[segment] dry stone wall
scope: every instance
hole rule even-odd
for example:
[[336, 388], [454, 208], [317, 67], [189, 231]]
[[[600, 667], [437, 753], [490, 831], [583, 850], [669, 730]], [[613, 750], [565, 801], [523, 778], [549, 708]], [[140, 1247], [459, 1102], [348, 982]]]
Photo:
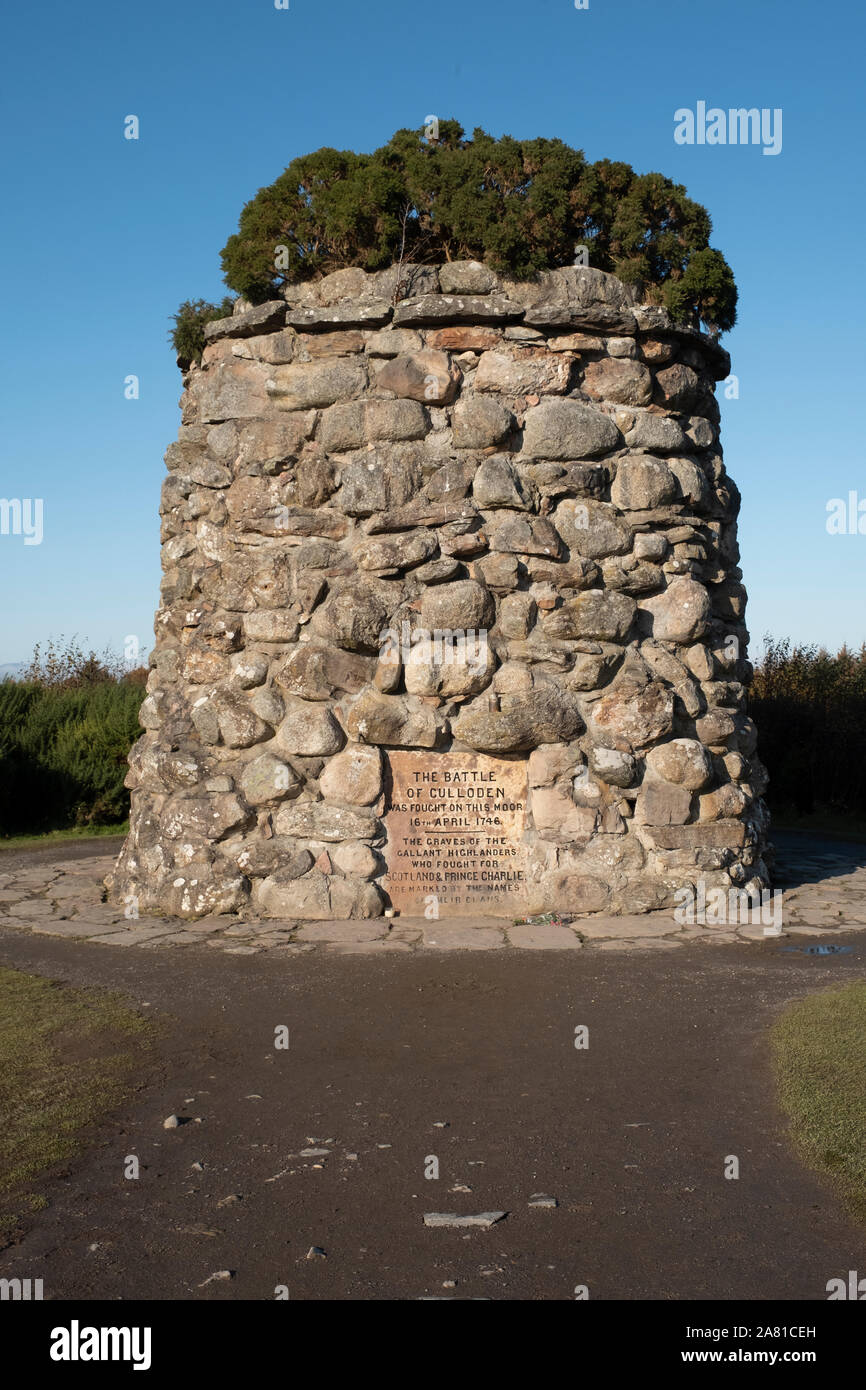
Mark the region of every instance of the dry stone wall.
[[[266, 917], [349, 918], [411, 908], [423, 890], [443, 901], [443, 912], [641, 912], [672, 904], [677, 890], [703, 879], [709, 887], [766, 885], [764, 778], [744, 700], [750, 672], [736, 534], [739, 495], [722, 462], [714, 384], [730, 371], [727, 353], [605, 273], [572, 267], [514, 283], [471, 261], [374, 273], [345, 270], [209, 325], [203, 360], [185, 374], [181, 431], [167, 453], [162, 502], [162, 594], [140, 739], [130, 756], [131, 830], [109, 888], [142, 911], [191, 917], [244, 910]], [[470, 897], [449, 891], [441, 866], [469, 857]], [[463, 797], [445, 839], [435, 795]], [[425, 868], [409, 889], [400, 855]]]

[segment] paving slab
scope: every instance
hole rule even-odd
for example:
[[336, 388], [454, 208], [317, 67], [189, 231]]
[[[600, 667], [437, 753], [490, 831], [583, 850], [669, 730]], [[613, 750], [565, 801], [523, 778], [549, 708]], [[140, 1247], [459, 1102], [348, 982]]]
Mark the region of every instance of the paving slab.
[[83, 899], [92, 897], [94, 885], [89, 884], [86, 880], [79, 879], [73, 883], [64, 879], [49, 886], [46, 896], [50, 901], [65, 901], [69, 899]]
[[504, 933], [500, 930], [487, 927], [474, 927], [470, 925], [461, 925], [452, 920], [448, 922], [428, 923], [423, 932], [422, 942], [424, 947], [439, 950], [487, 950], [504, 947], [506, 943]]
[[788, 933], [784, 928], [781, 934], [772, 933], [768, 934], [763, 925], [745, 924], [737, 927], [737, 935], [744, 940], [757, 942], [770, 941], [779, 941], [785, 939]]
[[828, 927], [820, 927], [812, 926], [802, 923], [791, 922], [786, 925], [784, 935], [830, 937], [837, 935], [843, 932], [856, 931], [856, 928], [847, 927], [841, 924]]
[[580, 934], [590, 940], [636, 938], [646, 938], [669, 935], [681, 930], [681, 924], [676, 922], [672, 916], [665, 916], [660, 920], [653, 914], [615, 916], [607, 916], [577, 919], [574, 924]]
[[184, 931], [172, 932], [167, 935], [154, 938], [155, 943], [159, 945], [192, 944], [201, 944], [201, 937], [197, 936], [196, 934]]
[[605, 952], [626, 952], [631, 950], [640, 951], [681, 949], [687, 944], [670, 938], [652, 937], [630, 937], [622, 939], [613, 939], [596, 942], [596, 949]]
[[74, 922], [57, 921], [41, 922], [32, 925], [31, 930], [36, 935], [41, 935], [85, 939], [91, 939], [101, 937], [105, 932], [105, 926]]
[[387, 939], [396, 940], [412, 943], [416, 943], [421, 940], [424, 930], [420, 927], [405, 927], [397, 925], [391, 928]]
[[575, 931], [568, 927], [548, 924], [520, 924], [509, 928], [506, 933], [510, 945], [524, 949], [537, 950], [572, 950], [582, 948], [582, 943]]
[[389, 925], [383, 920], [366, 921], [362, 920], [351, 920], [347, 921], [327, 921], [306, 923], [297, 930], [297, 940], [301, 942], [330, 942], [353, 943], [369, 941], [385, 938]]
[[58, 912], [49, 901], [39, 898], [30, 898], [17, 903], [15, 910], [17, 916], [25, 918], [40, 918], [57, 916]]
[[[830, 928], [841, 925], [843, 921], [843, 912], [835, 905], [831, 908], [803, 908], [797, 905], [794, 912], [794, 920], [813, 926]], [[785, 923], [790, 926], [790, 921]]]
[[330, 954], [385, 955], [400, 953], [412, 954], [412, 946], [408, 943], [403, 941], [386, 939], [345, 943], [331, 942], [328, 947]]
[[222, 915], [211, 915], [191, 920], [186, 923], [187, 928], [201, 931], [214, 930], [223, 930], [232, 926], [245, 925], [245, 920], [234, 913], [229, 913]]
[[163, 937], [171, 934], [172, 928], [146, 928], [144, 929], [134, 929], [98, 935], [90, 938], [90, 940], [100, 944], [105, 944], [123, 946], [135, 946], [158, 937]]
[[147, 919], [127, 918], [122, 911], [112, 910], [102, 912], [98, 911], [98, 906], [91, 905], [85, 910], [69, 916], [69, 920], [79, 925], [92, 925], [101, 929], [104, 933], [108, 933], [111, 929], [120, 930], [130, 926], [131, 922], [140, 920], [146, 923]]

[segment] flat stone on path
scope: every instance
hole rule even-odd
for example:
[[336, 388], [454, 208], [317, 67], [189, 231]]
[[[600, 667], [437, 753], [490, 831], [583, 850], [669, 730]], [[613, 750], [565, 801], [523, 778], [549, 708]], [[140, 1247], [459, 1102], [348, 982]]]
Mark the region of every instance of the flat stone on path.
[[[188, 929], [204, 930], [211, 929], [218, 929], [223, 930], [229, 927], [240, 925], [244, 925], [244, 920], [234, 913], [228, 913], [223, 915], [215, 914], [189, 921], [185, 924]], [[162, 918], [162, 920], [172, 920], [169, 918]]]
[[412, 927], [394, 926], [389, 933], [389, 940], [401, 941], [412, 943], [418, 943], [422, 937], [423, 931], [421, 927]]
[[100, 944], [108, 944], [126, 946], [134, 946], [150, 940], [172, 934], [172, 928], [168, 927], [161, 928], [139, 928], [99, 935], [89, 939]]
[[610, 952], [637, 950], [656, 950], [677, 949], [686, 944], [672, 939], [654, 938], [630, 938], [605, 940], [597, 942], [597, 949], [601, 951]]
[[753, 941], [765, 941], [781, 940], [786, 933], [780, 935], [774, 931], [767, 933], [762, 925], [745, 924], [737, 928], [738, 934], [741, 938]]
[[425, 947], [442, 950], [462, 949], [471, 950], [485, 950], [499, 948], [505, 944], [502, 932], [493, 928], [461, 925], [454, 921], [440, 922], [426, 925], [423, 935], [423, 943]]
[[353, 920], [310, 922], [302, 925], [297, 932], [297, 940], [303, 942], [322, 942], [355, 943], [372, 941], [386, 936], [389, 924], [383, 919], [373, 921]]
[[70, 879], [50, 885], [47, 894], [48, 898], [54, 901], [61, 901], [72, 898], [86, 899], [90, 895], [93, 885], [87, 880], [80, 877], [74, 880]]
[[330, 943], [330, 952], [337, 954], [379, 955], [406, 953], [411, 953], [412, 948], [409, 943], [399, 940], [374, 940], [343, 943]]
[[656, 914], [636, 914], [620, 916], [605, 916], [597, 918], [580, 919], [577, 924], [577, 929], [581, 935], [590, 939], [615, 939], [659, 937], [672, 934], [680, 930], [680, 924], [675, 921], [672, 915], [665, 914], [661, 918]]
[[[794, 909], [797, 923], [801, 922], [807, 925], [822, 928], [833, 928], [841, 925], [844, 918], [844, 909], [838, 907], [814, 908], [802, 908], [796, 905]], [[788, 925], [795, 925], [791, 921]]]
[[840, 926], [837, 928], [823, 928], [813, 927], [792, 923], [783, 934], [787, 938], [789, 935], [794, 936], [802, 936], [821, 937], [841, 934], [846, 929]]
[[[115, 909], [111, 910], [101, 909], [99, 904], [89, 905], [86, 911], [77, 913], [71, 920], [77, 925], [90, 926], [100, 929], [104, 933], [114, 930], [124, 930], [124, 925], [140, 919], [126, 918], [123, 911]], [[176, 927], [165, 924], [167, 929], [176, 929]]]
[[19, 917], [42, 918], [56, 915], [52, 904], [44, 899], [36, 898], [28, 901], [20, 902], [15, 909]]
[[[34, 934], [74, 938], [92, 938], [101, 936], [105, 934], [105, 924], [95, 925], [91, 923], [79, 922], [56, 921], [48, 923], [40, 923], [30, 928]], [[29, 928], [30, 923], [26, 923]]]
[[546, 924], [522, 924], [509, 928], [506, 933], [511, 946], [527, 949], [579, 949], [583, 946], [578, 936], [571, 928]]
[[455, 1213], [424, 1213], [424, 1224], [428, 1227], [471, 1227], [487, 1229], [501, 1220], [508, 1214], [503, 1211], [482, 1212], [475, 1215], [462, 1215]]

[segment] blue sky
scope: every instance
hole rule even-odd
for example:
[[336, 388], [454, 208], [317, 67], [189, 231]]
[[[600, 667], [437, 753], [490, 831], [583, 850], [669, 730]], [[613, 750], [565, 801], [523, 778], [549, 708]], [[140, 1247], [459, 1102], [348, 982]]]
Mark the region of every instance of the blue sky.
[[[7, 14], [3, 92], [3, 419], [0, 497], [44, 499], [44, 539], [28, 547], [21, 536], [0, 535], [0, 664], [26, 659], [36, 641], [75, 633], [88, 645], [119, 648], [131, 633], [150, 649], [159, 578], [157, 506], [165, 452], [179, 425], [180, 376], [167, 341], [170, 316], [183, 298], [223, 296], [219, 253], [245, 202], [298, 155], [325, 145], [367, 150], [434, 114], [500, 135], [560, 137], [595, 159], [606, 156], [672, 176], [711, 211], [716, 244], [734, 267], [741, 295], [738, 327], [725, 337], [739, 382], [739, 400], [722, 400], [725, 459], [744, 496], [740, 535], [754, 654], [764, 632], [832, 646], [865, 641], [866, 535], [828, 535], [825, 504], [854, 490], [866, 501], [861, 423], [864, 368], [862, 113], [863, 9], [851, 0], [727, 0], [593, 0], [579, 12], [571, 0], [478, 0], [409, 5], [392, 0], [294, 0], [282, 11], [269, 0], [149, 0], [144, 6], [49, 1]], [[703, 100], [710, 106], [783, 109], [783, 151], [766, 157], [759, 146], [677, 145], [673, 112]], [[140, 117], [140, 140], [123, 139], [124, 117]], [[140, 377], [140, 399], [123, 398], [127, 375]]]

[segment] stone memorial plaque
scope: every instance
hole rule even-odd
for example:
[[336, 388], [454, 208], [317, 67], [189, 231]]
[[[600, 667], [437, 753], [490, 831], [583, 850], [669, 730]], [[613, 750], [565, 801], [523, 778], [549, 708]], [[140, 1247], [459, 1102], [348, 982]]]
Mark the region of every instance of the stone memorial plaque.
[[526, 851], [521, 839], [525, 821], [527, 793], [527, 761], [511, 761], [473, 753], [438, 753], [398, 751], [388, 754], [391, 778], [389, 808], [385, 815], [387, 876], [384, 885], [396, 910], [405, 915], [424, 915], [433, 895], [438, 900], [438, 916], [506, 915], [524, 910]]

